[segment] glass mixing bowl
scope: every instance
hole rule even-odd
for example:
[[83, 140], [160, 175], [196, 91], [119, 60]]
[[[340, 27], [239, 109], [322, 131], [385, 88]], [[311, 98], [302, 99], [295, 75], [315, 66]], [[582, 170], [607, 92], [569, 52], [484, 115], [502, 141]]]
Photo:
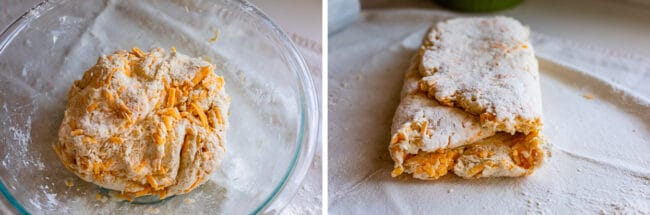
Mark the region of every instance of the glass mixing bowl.
[[[41, 3], [12, 24], [0, 36], [0, 190], [14, 211], [21, 213], [52, 214], [194, 213], [215, 213], [238, 214], [278, 211], [291, 199], [307, 170], [313, 155], [319, 122], [315, 91], [307, 68], [302, 58], [285, 34], [255, 7], [244, 1], [158, 0], [131, 1], [123, 0], [55, 0]], [[81, 180], [63, 167], [52, 149], [67, 101], [66, 94], [73, 81], [79, 79], [101, 54], [109, 54], [119, 49], [162, 47], [168, 51], [173, 45], [180, 53], [203, 58], [217, 65], [217, 73], [225, 78], [227, 91], [232, 98], [229, 118], [231, 125], [227, 134], [227, 152], [221, 166], [208, 182], [188, 194], [172, 197], [156, 203], [141, 204], [131, 203], [110, 197], [102, 188]]]

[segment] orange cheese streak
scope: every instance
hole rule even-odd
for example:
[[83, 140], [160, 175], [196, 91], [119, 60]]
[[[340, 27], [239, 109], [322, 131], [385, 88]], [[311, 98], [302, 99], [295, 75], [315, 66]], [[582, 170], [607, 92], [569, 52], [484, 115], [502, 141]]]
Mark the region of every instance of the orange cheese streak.
[[[121, 94], [126, 88], [126, 86], [120, 86], [117, 91], [118, 94]], [[136, 88], [139, 86], [137, 85], [133, 86]]]
[[176, 102], [176, 88], [169, 88], [168, 90], [167, 105], [165, 106], [169, 107], [173, 107]]
[[104, 89], [103, 94], [106, 99], [108, 104], [112, 104], [113, 102], [113, 98], [114, 100], [112, 93], [110, 91], [106, 90], [105, 91]]
[[83, 132], [83, 129], [76, 129], [74, 130], [70, 133], [74, 136], [77, 136], [83, 134], [84, 130]]
[[91, 104], [86, 108], [87, 112], [91, 112], [97, 108], [98, 104], [97, 103], [93, 103]]
[[167, 131], [170, 132], [172, 130], [172, 126], [171, 117], [169, 116], [162, 116], [163, 121]]
[[141, 57], [145, 56], [145, 53], [137, 47], [133, 47], [132, 50], [133, 54], [137, 56], [137, 57]]
[[101, 166], [99, 165], [102, 165], [98, 162], [93, 162], [93, 173], [94, 175], [98, 175], [100, 172], [100, 168]]
[[169, 88], [169, 84], [166, 78], [163, 78], [162, 81], [163, 85], [165, 89]]
[[111, 68], [111, 70], [107, 76], [106, 80], [105, 78], [105, 83], [106, 85], [110, 85], [111, 83], [112, 78], [114, 74], [117, 70], [116, 68]]
[[114, 160], [112, 159], [110, 159], [105, 162], [101, 163], [101, 169], [104, 170], [105, 170], [113, 166]]
[[213, 109], [214, 112], [217, 118], [218, 122], [219, 125], [223, 125], [224, 124], [220, 110], [216, 105]]
[[135, 169], [135, 172], [138, 173], [143, 169], [146, 164], [146, 161], [142, 161]]
[[71, 130], [75, 130], [76, 128], [76, 121], [72, 120], [71, 120], [69, 124]]
[[147, 175], [146, 177], [148, 182], [151, 186], [152, 188], [157, 189], [158, 187], [158, 185], [154, 179], [151, 175]]
[[132, 77], [132, 72], [130, 68], [130, 65], [126, 65], [125, 64], [124, 69], [123, 71], [126, 76], [131, 77]]
[[123, 143], [123, 141], [120, 137], [112, 136], [114, 137], [110, 137], [109, 140], [110, 142], [119, 144]]
[[130, 56], [134, 56], [135, 55], [128, 54], [126, 58], [125, 58], [121, 56], [120, 55], [120, 59], [123, 65], [124, 74], [129, 77], [132, 77], [131, 65], [131, 61], [129, 59]]
[[116, 192], [115, 195], [117, 197], [120, 199], [124, 199], [130, 202], [133, 201], [133, 197], [129, 195], [121, 193]]
[[192, 102], [192, 106], [199, 116], [200, 119], [203, 127], [205, 128], [209, 128], [208, 121], [207, 122], [207, 117], [203, 111], [200, 107], [195, 101], [193, 104]]
[[184, 191], [184, 192], [188, 192], [195, 188], [200, 183], [202, 179], [202, 177], [199, 177], [189, 188]]
[[167, 173], [167, 169], [163, 167], [159, 168], [160, 171], [158, 172], [161, 174], [166, 174]]
[[147, 187], [142, 190], [134, 193], [133, 195], [136, 197], [138, 197], [150, 194], [151, 190], [152, 189]]
[[192, 80], [193, 85], [191, 86], [195, 86], [208, 76], [208, 75], [212, 70], [212, 66], [206, 66], [200, 68], [199, 72], [197, 72], [195, 76]]
[[165, 138], [161, 136], [160, 131], [156, 131], [158, 132], [154, 133], [154, 137], [155, 143], [159, 145], [164, 143], [165, 142]]
[[222, 89], [224, 85], [224, 81], [223, 77], [217, 77], [217, 81], [219, 84], [217, 88], [219, 90], [221, 90]]
[[167, 190], [162, 190], [159, 194], [159, 199], [161, 199], [161, 200], [165, 198], [167, 195]]
[[172, 117], [176, 119], [180, 119], [181, 118], [181, 114], [179, 113], [177, 109], [173, 108], [168, 108], [164, 109], [157, 113], [167, 115]]
[[84, 142], [86, 142], [93, 143], [93, 144], [97, 143], [95, 139], [91, 137], [85, 136], [87, 137], [83, 137]]
[[480, 164], [478, 165], [477, 165], [473, 167], [469, 170], [467, 174], [470, 176], [474, 177], [475, 175], [476, 177], [481, 176], [476, 174], [478, 174], [485, 168], [485, 164]]

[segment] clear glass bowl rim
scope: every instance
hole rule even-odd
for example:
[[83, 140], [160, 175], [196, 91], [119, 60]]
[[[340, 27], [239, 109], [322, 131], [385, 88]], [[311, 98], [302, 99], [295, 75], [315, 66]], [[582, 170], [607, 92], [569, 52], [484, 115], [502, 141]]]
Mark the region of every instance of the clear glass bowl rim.
[[[300, 128], [297, 140], [298, 147], [297, 147], [290, 165], [283, 178], [265, 201], [252, 212], [252, 214], [258, 214], [266, 212], [279, 211], [290, 201], [302, 182], [308, 170], [313, 158], [320, 127], [320, 120], [319, 109], [317, 99], [318, 97], [308, 68], [301, 54], [287, 35], [260, 10], [256, 6], [245, 0], [233, 0], [242, 8], [248, 8], [254, 19], [270, 29], [270, 33], [279, 38], [282, 46], [287, 50], [290, 58], [289, 61], [297, 73], [298, 81], [298, 90], [299, 94], [298, 103], [301, 111], [300, 122]], [[15, 20], [0, 33], [0, 54], [2, 54], [6, 48], [21, 31], [33, 21], [67, 0], [45, 0], [25, 12], [22, 16]], [[5, 185], [0, 180], [0, 192], [4, 197], [19, 214], [31, 214], [11, 194]]]

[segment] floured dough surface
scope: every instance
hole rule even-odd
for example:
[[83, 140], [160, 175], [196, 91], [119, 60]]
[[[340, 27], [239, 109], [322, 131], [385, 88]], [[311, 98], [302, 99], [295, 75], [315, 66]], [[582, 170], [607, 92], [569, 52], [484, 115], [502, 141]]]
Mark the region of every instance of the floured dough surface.
[[224, 89], [224, 79], [213, 72], [215, 66], [205, 61], [176, 53], [175, 48], [168, 54], [159, 48], [146, 52], [136, 48], [131, 51], [118, 51], [111, 55], [100, 57], [95, 65], [86, 72], [81, 80], [75, 81], [68, 94], [68, 104], [59, 132], [59, 141], [53, 147], [66, 168], [83, 179], [109, 189], [119, 191], [128, 199], [145, 195], [169, 196], [188, 192], [205, 182], [218, 167], [225, 153], [225, 136], [228, 125], [227, 118], [230, 100]]
[[400, 102], [393, 119], [389, 149], [394, 164], [393, 177], [407, 173], [418, 179], [433, 180], [452, 172], [462, 178], [503, 177], [515, 177], [531, 174], [535, 168], [539, 167], [550, 152], [541, 132], [541, 99], [536, 60], [527, 39], [529, 32], [514, 19], [502, 17], [489, 18], [461, 18], [440, 23], [429, 32], [406, 74]]
[[439, 23], [426, 37], [422, 47], [421, 62], [419, 66], [420, 72], [423, 77], [419, 87], [444, 105], [459, 107], [470, 113], [480, 116], [482, 123], [487, 126], [510, 133], [517, 131], [529, 132], [538, 129], [541, 125], [541, 93], [539, 87], [539, 80], [538, 67], [531, 44], [528, 40], [529, 30], [514, 19], [505, 17], [496, 17], [492, 18], [474, 18], [454, 19]]

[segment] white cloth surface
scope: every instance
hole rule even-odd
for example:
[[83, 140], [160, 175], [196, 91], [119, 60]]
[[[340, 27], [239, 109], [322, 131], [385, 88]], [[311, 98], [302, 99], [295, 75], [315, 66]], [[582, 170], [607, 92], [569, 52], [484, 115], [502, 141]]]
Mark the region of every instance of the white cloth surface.
[[[571, 169], [568, 174], [559, 162], [572, 153], [559, 146], [559, 153], [537, 172], [528, 178], [465, 180], [450, 176], [434, 182], [390, 177], [393, 163], [387, 151], [391, 121], [398, 102], [403, 76], [415, 51], [428, 27], [437, 21], [458, 15], [432, 10], [369, 10], [362, 12], [360, 19], [338, 34], [329, 37], [329, 93], [328, 97], [329, 125], [329, 184], [329, 212], [335, 214], [436, 214], [475, 213], [479, 210], [489, 214], [510, 213], [570, 213], [565, 209], [574, 207], [583, 213], [595, 212], [612, 213], [650, 213], [650, 164], [646, 158], [629, 168], [641, 166], [637, 173], [641, 175], [638, 182], [633, 175], [623, 179], [631, 184], [619, 185], [612, 184], [591, 193], [583, 187], [564, 189], [562, 183], [570, 180], [574, 172], [589, 171], [606, 184], [608, 179], [597, 175], [596, 170]], [[578, 70], [609, 83], [634, 95], [647, 106], [650, 90], [650, 58], [618, 52], [544, 35], [532, 29], [532, 40], [537, 56]], [[650, 144], [650, 129], [637, 125], [631, 132], [642, 132], [643, 140], [635, 143], [647, 149]], [[551, 131], [561, 131], [562, 125], [547, 125]], [[589, 142], [575, 144], [586, 148]], [[545, 106], [545, 114], [550, 110]], [[601, 191], [607, 195], [597, 195]], [[554, 96], [545, 94], [545, 98]], [[546, 186], [554, 183], [558, 186]], [[569, 130], [565, 132], [581, 132]]]
[[[292, 40], [303, 56], [310, 70], [317, 91], [316, 95], [321, 96], [322, 59], [321, 34], [321, 16], [320, 14], [322, 5], [320, 0], [284, 0], [272, 2], [255, 0], [251, 1], [275, 21], [288, 35]], [[285, 208], [282, 214], [321, 214], [322, 184], [322, 172], [321, 161], [322, 147], [319, 139], [312, 162], [305, 178], [293, 199]], [[42, 1], [40, 0], [0, 0], [0, 30], [3, 30], [28, 10]], [[0, 194], [0, 214], [10, 214], [13, 212], [8, 207], [8, 202]], [[289, 7], [296, 8], [302, 9], [289, 12], [283, 10]]]

